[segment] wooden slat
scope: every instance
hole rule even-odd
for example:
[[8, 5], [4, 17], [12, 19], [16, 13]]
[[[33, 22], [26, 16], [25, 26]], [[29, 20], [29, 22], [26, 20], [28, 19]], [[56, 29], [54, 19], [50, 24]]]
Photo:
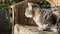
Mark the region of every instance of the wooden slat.
[[14, 30], [14, 34], [59, 34], [57, 32], [47, 31], [39, 31], [37, 28], [37, 26], [32, 26], [22, 25], [24, 26], [16, 24], [15, 23]]
[[32, 20], [32, 19], [27, 18], [25, 15], [25, 10], [27, 6], [27, 1], [22, 1], [22, 2], [15, 4], [14, 5], [14, 10], [13, 8], [14, 12], [14, 18], [15, 24], [26, 24], [35, 25], [37, 24], [33, 21]]
[[60, 6], [60, 0], [45, 0], [48, 1], [50, 3], [51, 3], [52, 6]]

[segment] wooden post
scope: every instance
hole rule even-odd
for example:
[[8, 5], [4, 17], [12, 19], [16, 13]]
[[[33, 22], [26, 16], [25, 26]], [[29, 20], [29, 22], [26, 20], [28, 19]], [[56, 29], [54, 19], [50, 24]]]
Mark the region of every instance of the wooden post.
[[11, 6], [12, 10], [12, 34], [14, 34], [14, 6], [15, 5]]

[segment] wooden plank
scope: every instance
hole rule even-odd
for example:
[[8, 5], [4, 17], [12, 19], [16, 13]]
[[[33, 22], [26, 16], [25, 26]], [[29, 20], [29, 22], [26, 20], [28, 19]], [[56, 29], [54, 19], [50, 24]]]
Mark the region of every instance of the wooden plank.
[[37, 28], [37, 26], [32, 26], [24, 25], [24, 26], [16, 24], [14, 27], [14, 34], [58, 34], [56, 32], [52, 32], [46, 31], [39, 31]]
[[25, 10], [27, 6], [27, 1], [22, 1], [22, 2], [14, 4], [14, 10], [13, 8], [14, 12], [14, 19], [16, 24], [28, 24], [35, 25], [37, 24], [33, 21], [32, 20], [32, 19], [27, 18], [25, 15]]
[[58, 6], [60, 6], [60, 0], [56, 0], [58, 1]]
[[51, 3], [52, 6], [60, 6], [60, 0], [45, 0], [48, 1], [50, 3]]

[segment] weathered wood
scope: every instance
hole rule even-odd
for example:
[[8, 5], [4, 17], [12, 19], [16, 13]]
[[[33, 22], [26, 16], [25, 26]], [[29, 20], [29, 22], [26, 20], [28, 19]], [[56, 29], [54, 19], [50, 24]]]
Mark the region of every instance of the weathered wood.
[[[35, 25], [37, 24], [33, 21], [32, 20], [32, 19], [25, 17], [25, 10], [27, 6], [27, 1], [22, 1], [22, 2], [12, 5], [12, 8], [15, 8], [11, 11], [13, 12], [14, 12], [14, 18], [15, 24], [26, 24]], [[13, 11], [13, 10], [14, 10], [15, 11]]]
[[12, 34], [14, 34], [14, 6], [11, 6], [12, 12]]
[[24, 26], [16, 24], [14, 27], [14, 34], [58, 34], [56, 32], [52, 32], [46, 31], [39, 31], [37, 28], [37, 26], [30, 26], [24, 25]]
[[51, 3], [52, 6], [60, 6], [60, 0], [45, 0], [48, 1], [50, 3]]

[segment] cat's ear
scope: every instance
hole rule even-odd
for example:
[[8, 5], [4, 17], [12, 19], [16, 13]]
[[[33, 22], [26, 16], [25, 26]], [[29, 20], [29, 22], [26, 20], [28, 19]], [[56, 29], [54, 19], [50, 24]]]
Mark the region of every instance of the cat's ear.
[[28, 1], [28, 6], [30, 6], [35, 5], [33, 3], [29, 3]]

